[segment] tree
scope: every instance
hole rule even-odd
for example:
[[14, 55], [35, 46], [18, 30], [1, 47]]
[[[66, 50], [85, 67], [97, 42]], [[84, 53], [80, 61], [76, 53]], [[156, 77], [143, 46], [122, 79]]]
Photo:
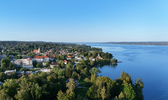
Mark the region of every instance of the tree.
[[39, 100], [42, 94], [42, 87], [39, 86], [38, 83], [33, 83], [31, 86], [30, 90], [31, 96], [33, 99], [33, 100], [36, 99], [34, 100]]
[[87, 77], [91, 77], [89, 76], [91, 75], [88, 69], [86, 68], [84, 69], [82, 69], [80, 73], [81, 74], [83, 78]]
[[3, 82], [6, 78], [6, 74], [5, 76], [4, 72], [0, 72], [0, 81]]
[[118, 97], [118, 98], [122, 100], [126, 99], [125, 94], [122, 92], [121, 92]]
[[48, 67], [50, 65], [50, 61], [46, 61], [46, 66]]
[[73, 68], [75, 67], [71, 64], [73, 63], [68, 63], [66, 66], [66, 68]]
[[10, 96], [6, 93], [5, 89], [1, 89], [3, 90], [0, 90], [0, 100], [9, 100], [14, 98], [8, 97]]
[[68, 79], [70, 80], [66, 85], [66, 87], [68, 87], [67, 93], [69, 94], [73, 92], [75, 88], [75, 81], [74, 83], [73, 79]]
[[143, 96], [142, 92], [144, 92], [142, 90], [144, 86], [144, 82], [143, 84], [142, 79], [138, 78], [135, 83], [135, 87], [136, 97], [137, 100], [143, 100]]
[[136, 93], [135, 92], [132, 86], [130, 85], [132, 84], [128, 84], [126, 83], [124, 84], [123, 85], [123, 93], [125, 93], [127, 99], [131, 100], [135, 100]]
[[75, 85], [75, 81], [74, 83], [73, 79], [69, 79], [70, 81], [66, 84], [66, 88], [67, 86], [68, 88], [66, 92], [66, 95], [68, 99], [69, 100], [74, 100], [75, 99], [75, 95], [74, 91], [76, 86]]
[[4, 89], [6, 94], [11, 98], [14, 98], [14, 96], [17, 92], [18, 85], [15, 80], [11, 79], [9, 79], [5, 80], [5, 82], [3, 84], [3, 89]]
[[36, 67], [42, 68], [43, 67], [42, 63], [37, 63]]
[[101, 94], [100, 92], [102, 99], [103, 100], [106, 98], [106, 90], [104, 85], [102, 89], [101, 90]]
[[77, 79], [78, 79], [78, 74], [75, 72], [72, 73], [72, 78]]
[[58, 95], [57, 98], [59, 100], [66, 100], [66, 94], [63, 93], [62, 90], [60, 90], [57, 95]]
[[70, 76], [71, 78], [72, 73], [72, 69], [70, 68], [66, 68], [65, 71], [65, 77], [69, 78]]
[[23, 78], [22, 77], [21, 82], [19, 85], [19, 89], [18, 87], [17, 94], [15, 96], [16, 99], [21, 100], [30, 100], [31, 99], [30, 96], [29, 91], [31, 84], [32, 83], [28, 82], [29, 81], [25, 78]]
[[90, 71], [91, 75], [97, 76], [99, 72], [100, 74], [101, 72], [98, 68], [93, 67]]
[[34, 62], [33, 60], [33, 67], [36, 67], [37, 63], [36, 59]]
[[4, 66], [5, 68], [9, 67], [10, 61], [10, 59], [6, 58], [8, 59], [2, 59], [1, 61], [1, 65], [2, 69]]

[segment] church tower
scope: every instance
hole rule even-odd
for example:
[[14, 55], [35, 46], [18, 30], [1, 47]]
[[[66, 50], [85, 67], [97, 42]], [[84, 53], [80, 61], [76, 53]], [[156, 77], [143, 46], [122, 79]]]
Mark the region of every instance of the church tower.
[[40, 53], [40, 48], [38, 48], [38, 53]]

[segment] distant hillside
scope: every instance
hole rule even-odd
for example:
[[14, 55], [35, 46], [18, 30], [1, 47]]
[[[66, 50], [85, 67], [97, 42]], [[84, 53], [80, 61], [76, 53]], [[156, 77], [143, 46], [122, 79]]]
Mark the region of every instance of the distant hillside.
[[132, 45], [161, 45], [168, 46], [168, 42], [105, 42], [102, 44], [119, 44]]

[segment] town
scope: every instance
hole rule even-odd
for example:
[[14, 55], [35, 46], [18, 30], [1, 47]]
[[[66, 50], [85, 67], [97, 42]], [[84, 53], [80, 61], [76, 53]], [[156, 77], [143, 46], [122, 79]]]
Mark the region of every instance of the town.
[[[91, 99], [96, 98], [87, 93], [91, 92], [90, 90], [94, 84], [102, 79], [105, 79], [104, 83], [106, 87], [101, 87], [106, 90], [108, 95], [112, 89], [118, 87], [113, 87], [109, 88], [110, 83], [107, 82], [113, 82], [110, 78], [106, 77], [99, 77], [98, 73], [102, 72], [97, 68], [106, 65], [112, 65], [112, 67], [116, 66], [119, 61], [114, 58], [112, 54], [107, 52], [103, 53], [101, 48], [97, 48], [85, 45], [73, 44], [59, 43], [37, 42], [28, 42], [6, 41], [0, 41], [0, 58], [1, 62], [0, 73], [0, 93], [0, 97], [4, 99], [20, 99], [18, 98], [26, 99], [24, 98], [35, 99], [33, 98], [46, 100], [47, 99], [63, 100], [67, 99], [70, 100], [74, 100], [75, 98], [80, 100], [85, 99]], [[114, 93], [105, 97], [100, 98], [113, 98], [116, 96], [120, 95], [118, 91], [118, 94]], [[123, 75], [130, 78], [128, 74], [123, 72]], [[24, 97], [23, 96], [22, 92], [28, 95]], [[9, 91], [12, 87], [14, 91]], [[114, 80], [115, 85], [118, 82]], [[36, 89], [33, 87], [39, 87]]]

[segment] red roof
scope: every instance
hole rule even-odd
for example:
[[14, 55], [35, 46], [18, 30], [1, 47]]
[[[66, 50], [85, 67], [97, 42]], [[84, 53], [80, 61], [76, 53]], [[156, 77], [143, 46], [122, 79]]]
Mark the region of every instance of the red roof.
[[47, 56], [35, 56], [37, 57], [33, 57], [38, 59], [43, 58], [50, 58]]
[[49, 65], [59, 65], [59, 63], [52, 63]]

